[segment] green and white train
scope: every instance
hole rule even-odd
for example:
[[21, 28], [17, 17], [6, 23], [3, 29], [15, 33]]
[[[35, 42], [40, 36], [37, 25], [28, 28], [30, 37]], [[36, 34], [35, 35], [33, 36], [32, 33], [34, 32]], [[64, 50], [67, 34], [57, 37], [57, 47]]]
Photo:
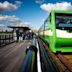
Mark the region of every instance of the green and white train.
[[46, 19], [44, 23], [40, 28], [38, 32], [40, 37], [44, 40], [48, 42], [50, 47], [51, 51], [55, 53], [59, 51], [60, 53], [60, 51], [63, 52], [72, 52], [72, 11], [68, 11], [58, 10], [52, 10], [50, 13], [50, 14], [47, 19]]

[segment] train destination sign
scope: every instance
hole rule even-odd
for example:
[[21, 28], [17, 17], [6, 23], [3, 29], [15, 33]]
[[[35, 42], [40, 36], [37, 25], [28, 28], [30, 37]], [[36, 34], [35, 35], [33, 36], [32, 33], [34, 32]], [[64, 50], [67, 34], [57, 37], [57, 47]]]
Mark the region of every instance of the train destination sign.
[[61, 23], [60, 22], [59, 27], [72, 27], [72, 24], [65, 24]]

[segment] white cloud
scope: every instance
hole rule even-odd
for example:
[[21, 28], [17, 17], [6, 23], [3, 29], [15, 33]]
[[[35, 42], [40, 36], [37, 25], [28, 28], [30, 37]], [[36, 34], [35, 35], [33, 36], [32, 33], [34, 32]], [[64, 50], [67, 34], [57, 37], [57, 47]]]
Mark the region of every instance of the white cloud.
[[0, 27], [4, 27], [5, 25], [4, 24], [0, 24]]
[[35, 0], [36, 3], [40, 4], [44, 2], [44, 0]]
[[18, 4], [22, 4], [22, 2], [20, 1], [15, 1], [17, 5]]
[[[0, 15], [0, 20], [3, 24], [4, 23], [5, 26], [6, 24], [5, 23], [7, 20], [7, 25], [10, 26], [16, 26], [23, 27], [27, 27], [31, 28], [31, 26], [29, 22], [25, 21], [23, 21], [19, 18], [14, 15], [11, 16], [5, 15], [4, 16]], [[2, 24], [0, 24], [0, 27], [4, 25]], [[3, 23], [3, 21], [4, 21], [4, 22]]]
[[10, 16], [6, 15], [2, 16], [1, 14], [0, 19], [0, 21], [19, 21], [20, 19], [15, 16], [16, 15]]
[[54, 3], [42, 4], [40, 7], [40, 8], [46, 11], [55, 10], [72, 10], [72, 4], [69, 2], [61, 2], [63, 3], [59, 3], [53, 4]]
[[29, 22], [25, 22], [23, 21], [19, 23], [19, 26], [25, 27], [26, 25], [28, 27], [30, 23]]
[[4, 3], [0, 2], [0, 11], [8, 11], [17, 10], [20, 6], [20, 5], [23, 3], [19, 1], [15, 1], [15, 4], [11, 3], [7, 1], [2, 2]]

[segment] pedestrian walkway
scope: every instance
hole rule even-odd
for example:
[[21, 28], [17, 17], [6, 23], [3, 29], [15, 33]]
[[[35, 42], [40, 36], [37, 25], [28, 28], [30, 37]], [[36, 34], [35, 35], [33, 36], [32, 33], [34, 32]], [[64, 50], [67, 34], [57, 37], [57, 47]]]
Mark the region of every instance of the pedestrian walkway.
[[26, 53], [25, 53], [27, 46], [31, 45], [32, 40], [31, 42], [31, 40], [27, 40], [23, 41], [15, 42], [13, 43], [0, 48], [0, 72], [18, 72], [20, 68], [25, 57]]

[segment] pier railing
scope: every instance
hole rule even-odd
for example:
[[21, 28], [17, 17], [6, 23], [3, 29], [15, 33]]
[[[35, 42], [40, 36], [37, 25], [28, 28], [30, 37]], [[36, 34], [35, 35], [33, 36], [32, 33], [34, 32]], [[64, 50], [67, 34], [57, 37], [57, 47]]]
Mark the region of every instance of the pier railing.
[[0, 34], [0, 46], [2, 46], [10, 43], [14, 41], [14, 37], [13, 33], [4, 33]]

